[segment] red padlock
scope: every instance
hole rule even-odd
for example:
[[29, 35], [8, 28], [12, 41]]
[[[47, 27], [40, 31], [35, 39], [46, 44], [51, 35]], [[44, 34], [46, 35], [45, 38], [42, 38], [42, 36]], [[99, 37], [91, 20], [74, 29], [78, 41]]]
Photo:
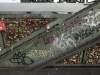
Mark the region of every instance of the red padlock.
[[31, 24], [35, 24], [34, 20], [31, 20]]
[[50, 23], [47, 21], [45, 21], [46, 25]]
[[36, 27], [34, 26], [30, 26], [31, 29], [34, 29]]
[[0, 32], [3, 31], [7, 30], [6, 29], [6, 23], [2, 22], [0, 22]]

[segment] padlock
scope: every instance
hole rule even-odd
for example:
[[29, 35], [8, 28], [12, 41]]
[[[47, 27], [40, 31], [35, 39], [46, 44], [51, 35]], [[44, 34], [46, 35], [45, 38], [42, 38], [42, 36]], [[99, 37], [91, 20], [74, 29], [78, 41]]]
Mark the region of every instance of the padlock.
[[36, 27], [33, 25], [29, 27], [32, 29], [34, 29]]
[[45, 21], [46, 26], [48, 24], [50, 23], [47, 21]]
[[26, 18], [22, 18], [23, 22], [24, 21], [28, 20]]
[[25, 32], [27, 31], [23, 30], [23, 34], [27, 33]]
[[19, 34], [19, 38], [24, 38], [24, 35], [23, 34]]
[[6, 24], [4, 22], [0, 22], [0, 31], [5, 31], [6, 29]]
[[10, 35], [11, 36], [15, 33], [11, 32]]
[[35, 21], [33, 20], [31, 20], [31, 24], [35, 24]]
[[29, 36], [30, 35], [30, 31], [27, 31], [27, 36]]

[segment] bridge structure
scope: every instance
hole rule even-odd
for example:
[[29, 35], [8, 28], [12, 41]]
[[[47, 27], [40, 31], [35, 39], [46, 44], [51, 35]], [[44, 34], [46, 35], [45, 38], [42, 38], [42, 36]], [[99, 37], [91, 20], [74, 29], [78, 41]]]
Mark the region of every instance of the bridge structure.
[[[84, 67], [89, 67], [93, 66], [94, 67], [99, 67], [100, 62], [99, 58], [100, 58], [100, 20], [100, 1], [98, 1], [79, 11], [74, 14], [50, 14], [46, 15], [40, 14], [35, 15], [31, 14], [6, 14], [0, 15], [2, 21], [6, 22], [7, 26], [7, 30], [6, 28], [5, 32], [0, 32], [0, 58], [0, 67], [2, 72], [0, 73], [6, 75], [3, 70], [5, 70], [7, 72], [11, 72], [12, 68], [13, 70], [13, 72], [9, 74], [15, 75], [19, 74], [24, 75], [28, 73], [30, 73], [30, 75], [35, 74], [33, 75], [43, 73], [46, 75], [52, 75], [60, 73], [58, 71], [66, 73], [65, 70], [71, 71], [77, 73], [75, 74], [79, 74], [79, 72], [72, 69], [72, 68], [79, 67], [75, 70], [80, 70], [81, 73], [82, 72], [86, 71], [88, 73], [93, 73], [93, 67], [92, 69], [88, 68], [83, 71]], [[43, 72], [49, 71], [48, 73], [45, 73]], [[92, 70], [88, 72], [86, 70]], [[73, 67], [71, 68], [69, 70], [69, 67]], [[97, 72], [99, 70], [96, 68]], [[50, 72], [52, 71], [54, 72], [50, 73]], [[80, 69], [80, 67], [83, 67], [82, 68]], [[51, 66], [52, 68], [52, 69], [50, 68]], [[64, 68], [59, 68], [62, 67]]]

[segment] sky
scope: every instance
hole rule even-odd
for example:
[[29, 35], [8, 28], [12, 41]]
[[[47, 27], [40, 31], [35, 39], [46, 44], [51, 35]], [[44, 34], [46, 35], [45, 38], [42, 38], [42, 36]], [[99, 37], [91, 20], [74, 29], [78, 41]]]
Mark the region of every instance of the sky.
[[[0, 3], [20, 3], [22, 1], [18, 0], [0, 0]], [[59, 2], [57, 1], [59, 0], [54, 0], [55, 3]], [[95, 0], [88, 0], [90, 2]]]

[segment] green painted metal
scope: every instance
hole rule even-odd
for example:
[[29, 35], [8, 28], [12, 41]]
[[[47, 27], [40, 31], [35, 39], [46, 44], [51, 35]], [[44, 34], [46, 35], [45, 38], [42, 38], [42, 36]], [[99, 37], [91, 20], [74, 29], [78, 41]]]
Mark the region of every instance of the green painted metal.
[[49, 65], [54, 67], [55, 66], [59, 67], [57, 66], [63, 66], [61, 65], [66, 66], [73, 66], [71, 65], [75, 66], [83, 63], [82, 62], [83, 56], [82, 58], [83, 54], [83, 51], [75, 54], [71, 54], [66, 58], [61, 61], [58, 62], [54, 64]]
[[3, 45], [2, 34], [0, 32], [0, 52], [2, 49]]
[[10, 14], [2, 15], [1, 13], [0, 18], [58, 18], [62, 17], [60, 18], [64, 17], [68, 17], [72, 15], [73, 14]]
[[[100, 43], [97, 43], [97, 44], [87, 49], [86, 49], [85, 50], [81, 52], [81, 58], [80, 59], [81, 60], [80, 63], [74, 63], [74, 64], [71, 64], [71, 63], [70, 64], [66, 62], [70, 62], [67, 60], [66, 59], [72, 58], [72, 60], [71, 61], [73, 61], [76, 60], [76, 57], [73, 57], [74, 56], [73, 54], [66, 58], [66, 59], [63, 59], [63, 61], [59, 61], [58, 63], [52, 64], [50, 66], [52, 66], [52, 67], [68, 67], [68, 66], [100, 66], [99, 62], [100, 63], [99, 57], [100, 58], [100, 49], [99, 48], [100, 48]], [[79, 53], [77, 53], [78, 55]], [[59, 63], [59, 62], [61, 62]], [[72, 57], [73, 57], [73, 58]], [[66, 61], [65, 61], [66, 60]]]
[[[51, 27], [50, 28], [49, 32], [46, 32], [46, 28], [44, 28], [38, 31], [33, 33], [31, 36], [27, 37], [21, 41], [15, 44], [8, 48], [7, 48], [0, 52], [1, 57], [0, 58], [0, 67], [29, 67], [33, 69], [33, 70], [37, 70], [38, 69], [46, 66], [52, 63], [54, 63], [67, 57], [71, 54], [73, 54], [83, 50], [92, 46], [100, 42], [100, 20], [100, 1], [80, 11], [71, 17], [67, 19], [65, 18], [61, 18], [52, 23], [51, 23], [47, 25]], [[2, 59], [3, 58], [5, 59]]]
[[[5, 50], [0, 52], [0, 55], [5, 55], [6, 53], [8, 54], [8, 51], [9, 53], [12, 53], [13, 51], [15, 51], [16, 48], [20, 47], [20, 48], [22, 48], [21, 50], [24, 50], [25, 49], [25, 47], [28, 47], [31, 46], [31, 44], [33, 44], [33, 42], [31, 40], [34, 40], [35, 41], [34, 38], [38, 37], [38, 35], [40, 35], [41, 33], [44, 33], [46, 31], [46, 28], [44, 28], [36, 32], [33, 33], [32, 35], [30, 35], [30, 36], [25, 38], [25, 39], [23, 39], [22, 41], [20, 41], [17, 43], [13, 45], [11, 47], [4, 49]], [[59, 23], [60, 24], [59, 22], [62, 22], [62, 19], [58, 19], [58, 20], [50, 24], [50, 26], [52, 26], [52, 27]], [[28, 43], [29, 40], [31, 43]], [[26, 44], [26, 46], [23, 46], [24, 45]], [[2, 58], [2, 56], [1, 57]], [[8, 67], [6, 66], [6, 67]], [[22, 47], [23, 46], [23, 47]], [[23, 48], [24, 47], [24, 48]], [[10, 51], [10, 52], [9, 51]], [[10, 67], [10, 66], [9, 66]]]
[[5, 37], [5, 33], [4, 32], [0, 32], [0, 51], [4, 49], [6, 44]]

